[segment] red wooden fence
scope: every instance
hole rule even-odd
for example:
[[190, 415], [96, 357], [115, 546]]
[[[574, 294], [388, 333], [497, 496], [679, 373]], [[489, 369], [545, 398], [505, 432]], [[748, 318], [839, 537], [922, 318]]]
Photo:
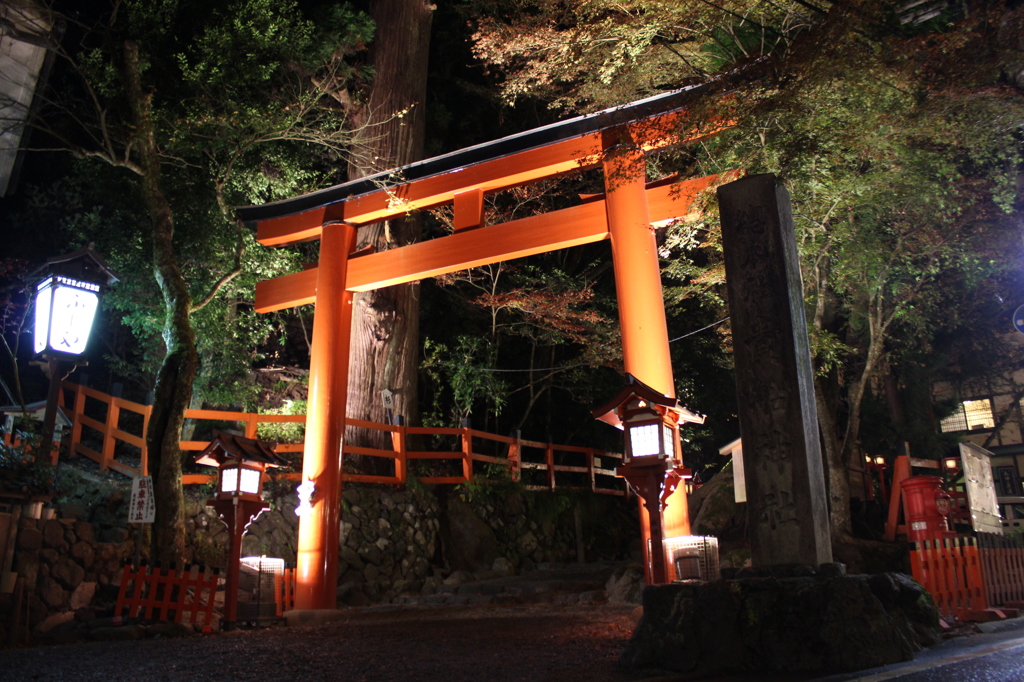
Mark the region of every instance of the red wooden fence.
[[[615, 478], [614, 468], [621, 463], [622, 455], [584, 447], [553, 444], [494, 434], [469, 428], [416, 427], [384, 424], [353, 419], [347, 421], [347, 427], [390, 433], [392, 449], [388, 450], [346, 445], [343, 453], [386, 459], [393, 462], [394, 474], [385, 476], [343, 472], [343, 481], [404, 485], [408, 477], [409, 461], [432, 460], [442, 469], [446, 461], [455, 468], [445, 474], [439, 471], [416, 477], [425, 484], [457, 484], [471, 481], [478, 477], [473, 465], [502, 465], [514, 481], [523, 480], [523, 471], [539, 473], [542, 478], [523, 481], [526, 488], [535, 490], [584, 489], [603, 494], [626, 495], [624, 480]], [[63, 385], [61, 400], [72, 423], [69, 451], [95, 460], [102, 470], [111, 469], [132, 477], [148, 474], [148, 458], [144, 436], [152, 408], [66, 381]], [[246, 437], [258, 437], [260, 423], [304, 423], [306, 415], [281, 415], [190, 409], [184, 414], [188, 419], [236, 422], [242, 425]], [[455, 447], [426, 450], [410, 450], [410, 436], [418, 443], [433, 437], [458, 443]], [[139, 466], [117, 461], [117, 442], [132, 444], [139, 454]], [[191, 474], [183, 477], [184, 484], [203, 484], [213, 480], [213, 475]], [[186, 451], [200, 451], [209, 443], [202, 441], [181, 441], [180, 448]], [[287, 443], [276, 446], [279, 453], [302, 452], [303, 443]], [[134, 433], [122, 428], [121, 419], [125, 414], [136, 415]], [[83, 426], [91, 430], [92, 442], [99, 441], [99, 450], [83, 443]], [[301, 473], [278, 473], [271, 477], [299, 481]], [[86, 415], [87, 408], [92, 414], [105, 413], [102, 419]]]
[[976, 538], [970, 537], [957, 537], [941, 540], [928, 540], [912, 543], [910, 555], [913, 576], [931, 594], [944, 617], [964, 619], [969, 618], [972, 611], [981, 611], [989, 607], [982, 570], [982, 562]]
[[274, 578], [275, 584], [274, 592], [275, 592], [276, 613], [278, 617], [282, 617], [284, 612], [294, 609], [295, 599], [296, 569], [285, 569], [282, 574], [275, 574]]
[[[180, 574], [173, 569], [148, 568], [144, 565], [138, 568], [125, 564], [115, 610], [115, 625], [124, 622], [124, 608], [128, 609], [127, 618], [143, 617], [148, 620], [173, 621], [177, 623], [186, 622], [191, 624], [202, 623], [204, 633], [211, 632], [214, 602], [219, 576], [219, 570], [202, 569], [197, 566], [186, 567]], [[185, 620], [185, 614], [189, 614], [189, 618]]]

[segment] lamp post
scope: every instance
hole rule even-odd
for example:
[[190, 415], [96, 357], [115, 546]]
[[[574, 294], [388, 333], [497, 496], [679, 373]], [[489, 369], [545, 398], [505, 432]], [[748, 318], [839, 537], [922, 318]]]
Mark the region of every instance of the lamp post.
[[679, 422], [703, 423], [704, 417], [681, 406], [677, 399], [665, 396], [627, 374], [628, 384], [614, 399], [591, 412], [596, 418], [625, 431], [625, 451], [622, 465], [616, 469], [616, 475], [625, 478], [631, 489], [642, 499], [650, 520], [650, 543], [646, 572], [647, 584], [662, 584], [668, 581], [664, 545], [663, 513], [668, 499], [680, 483], [692, 477], [692, 471], [683, 467], [679, 439]]
[[101, 289], [118, 281], [118, 276], [90, 246], [49, 260], [36, 274], [43, 275], [34, 294], [34, 351], [46, 360], [50, 383], [43, 425], [42, 446], [51, 452], [51, 463], [56, 464], [59, 453], [52, 445], [62, 378], [61, 364], [67, 362], [81, 364], [79, 358], [86, 350], [98, 306]]
[[195, 464], [218, 467], [216, 497], [207, 501], [207, 506], [213, 507], [224, 521], [229, 531], [223, 629], [228, 630], [233, 629], [237, 619], [238, 586], [241, 560], [242, 537], [249, 524], [265, 509], [270, 506], [262, 500], [262, 490], [266, 468], [285, 466], [288, 462], [275, 453], [270, 445], [261, 441], [225, 433], [217, 433], [208, 446], [193, 458]]
[[886, 472], [888, 465], [884, 456], [872, 456], [866, 453], [865, 458], [867, 475], [866, 482], [866, 490], [868, 499], [873, 501], [874, 497], [872, 472], [877, 472], [880, 484], [880, 493], [882, 501], [888, 499], [888, 487], [886, 481]]

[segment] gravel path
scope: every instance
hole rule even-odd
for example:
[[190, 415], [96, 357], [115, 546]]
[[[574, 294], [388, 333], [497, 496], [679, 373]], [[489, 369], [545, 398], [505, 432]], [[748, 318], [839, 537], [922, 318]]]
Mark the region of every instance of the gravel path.
[[632, 606], [594, 605], [557, 606], [553, 605], [492, 606], [378, 607], [352, 610], [347, 621], [318, 627], [277, 627], [187, 638], [87, 643], [0, 651], [0, 679], [4, 682], [74, 680], [118, 681], [183, 680], [211, 681], [334, 680], [502, 681], [506, 680], [624, 682], [634, 677], [616, 666], [617, 659], [633, 628]]

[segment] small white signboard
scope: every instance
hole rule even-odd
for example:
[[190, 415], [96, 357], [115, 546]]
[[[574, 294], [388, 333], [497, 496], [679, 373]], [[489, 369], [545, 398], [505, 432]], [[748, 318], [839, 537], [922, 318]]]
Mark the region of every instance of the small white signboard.
[[720, 448], [719, 453], [724, 456], [731, 456], [733, 465], [734, 493], [736, 503], [745, 503], [747, 500], [745, 482], [745, 473], [743, 461], [742, 442], [741, 438], [736, 440]]
[[394, 405], [394, 396], [393, 392], [388, 389], [384, 389], [382, 392], [382, 398], [385, 409], [389, 410], [393, 409]]
[[975, 531], [999, 534], [1003, 533], [1002, 521], [997, 499], [990, 460], [992, 453], [971, 443], [960, 443], [959, 446], [973, 527]]
[[131, 498], [129, 509], [129, 523], [153, 523], [155, 519], [155, 504], [152, 477], [147, 476], [133, 478]]

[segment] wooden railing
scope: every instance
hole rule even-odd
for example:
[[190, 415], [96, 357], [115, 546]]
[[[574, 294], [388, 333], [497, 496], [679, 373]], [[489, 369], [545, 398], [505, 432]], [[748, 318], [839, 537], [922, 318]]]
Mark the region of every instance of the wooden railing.
[[[348, 429], [362, 429], [390, 434], [391, 450], [345, 445], [343, 453], [393, 461], [392, 475], [372, 475], [343, 470], [343, 481], [404, 485], [408, 479], [410, 464], [429, 460], [435, 465], [411, 474], [424, 484], [459, 484], [483, 477], [478, 470], [489, 465], [503, 467], [510, 478], [533, 490], [582, 489], [604, 494], [626, 495], [624, 480], [615, 477], [614, 468], [621, 463], [621, 454], [582, 447], [547, 443], [494, 434], [469, 428], [418, 427], [386, 424], [352, 419], [346, 422]], [[131, 477], [148, 474], [147, 451], [144, 435], [147, 429], [152, 408], [69, 382], [64, 382], [61, 400], [72, 423], [69, 451], [96, 461], [102, 470], [114, 470]], [[277, 423], [305, 423], [305, 415], [283, 415], [190, 409], [185, 412], [186, 419], [239, 423], [246, 437], [257, 438], [260, 424]], [[138, 466], [117, 460], [119, 442], [134, 446], [138, 459]], [[213, 476], [205, 474], [188, 474], [182, 477], [185, 484], [204, 484], [213, 480]], [[208, 444], [204, 441], [186, 440], [179, 444], [183, 451], [200, 451]], [[275, 447], [278, 453], [302, 452], [303, 443], [283, 443]], [[133, 433], [121, 427], [121, 419], [126, 414], [135, 415]], [[90, 442], [100, 442], [98, 450], [83, 443], [83, 427], [92, 430]], [[275, 473], [274, 478], [299, 481], [300, 472]], [[422, 444], [431, 440], [452, 443], [446, 448], [439, 445], [426, 450]], [[95, 414], [104, 413], [104, 418], [88, 416], [85, 411]]]
[[[98, 463], [102, 471], [110, 469], [129, 476], [148, 475], [145, 436], [153, 406], [144, 405], [106, 394], [91, 388], [65, 381], [62, 385], [61, 402], [66, 414], [71, 421], [69, 448], [70, 453], [83, 455]], [[140, 450], [139, 467], [133, 467], [115, 460], [115, 450], [118, 440], [134, 446]], [[130, 433], [120, 427], [122, 412], [139, 416], [138, 433]], [[96, 450], [87, 446], [82, 439], [83, 426], [95, 430], [100, 436], [100, 449]], [[86, 414], [87, 399], [105, 405], [105, 415], [102, 420], [91, 417]], [[66, 399], [65, 393], [71, 393], [70, 401]]]

